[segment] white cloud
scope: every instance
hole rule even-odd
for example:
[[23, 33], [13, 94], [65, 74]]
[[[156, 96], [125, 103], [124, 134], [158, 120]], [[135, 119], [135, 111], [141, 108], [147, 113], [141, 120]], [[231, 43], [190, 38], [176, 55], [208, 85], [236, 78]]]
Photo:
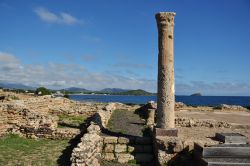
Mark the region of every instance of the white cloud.
[[18, 59], [14, 56], [11, 54], [3, 52], [0, 52], [0, 63], [18, 63]]
[[56, 14], [42, 7], [39, 7], [34, 10], [34, 11], [40, 18], [41, 19], [46, 22], [53, 23], [58, 23], [71, 25], [80, 23], [82, 22], [68, 13], [64, 12], [62, 12], [58, 14]]
[[[153, 92], [156, 92], [157, 86], [156, 88], [157, 83], [156, 80], [141, 78], [137, 76], [131, 77], [124, 76], [123, 72], [118, 72], [113, 73], [108, 71], [96, 73], [91, 71], [87, 69], [81, 65], [75, 64], [68, 64], [52, 63], [52, 62], [43, 65], [39, 64], [22, 64], [18, 58], [10, 53], [6, 53], [0, 52], [0, 81], [3, 81], [15, 83], [21, 83], [26, 85], [35, 86], [45, 86], [49, 88], [55, 88], [78, 87], [84, 88], [92, 90], [96, 90], [106, 88], [113, 88], [136, 89], [142, 89]], [[181, 95], [189, 95], [193, 93], [200, 92], [204, 95], [250, 95], [250, 83], [230, 82], [215, 82], [209, 83], [202, 81], [190, 81], [192, 82], [176, 83], [176, 94]]]
[[5, 53], [0, 59], [5, 61], [5, 63], [0, 63], [0, 81], [10, 82], [15, 83], [21, 83], [26, 85], [35, 86], [45, 86], [49, 88], [63, 88], [75, 86], [76, 87], [80, 87], [92, 90], [96, 90], [106, 88], [113, 88], [136, 89], [144, 89], [152, 92], [156, 91], [156, 81], [152, 80], [141, 79], [137, 78], [137, 79], [133, 78], [125, 77], [121, 75], [114, 74], [107, 72], [95, 73], [90, 71], [86, 69], [81, 65], [75, 64], [69, 64], [49, 63], [44, 65], [32, 64], [23, 64], [13, 55]]

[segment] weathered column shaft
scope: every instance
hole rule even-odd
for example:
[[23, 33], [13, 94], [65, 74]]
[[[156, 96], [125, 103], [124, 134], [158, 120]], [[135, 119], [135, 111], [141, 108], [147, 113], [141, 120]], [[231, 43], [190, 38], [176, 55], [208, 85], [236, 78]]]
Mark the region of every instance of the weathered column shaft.
[[159, 51], [158, 58], [158, 79], [157, 112], [157, 127], [165, 129], [168, 128], [175, 128], [175, 111], [174, 113], [175, 105], [175, 94], [174, 71], [174, 40], [173, 42], [174, 36], [174, 19], [175, 13], [165, 12], [161, 12], [157, 14], [156, 13], [156, 17], [158, 29], [158, 47]]

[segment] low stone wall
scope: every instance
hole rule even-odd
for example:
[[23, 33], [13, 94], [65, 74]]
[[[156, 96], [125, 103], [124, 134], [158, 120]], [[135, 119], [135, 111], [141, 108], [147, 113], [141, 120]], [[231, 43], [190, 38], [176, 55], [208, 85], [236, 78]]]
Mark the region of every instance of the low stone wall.
[[111, 103], [107, 104], [105, 107], [104, 106], [102, 110], [98, 110], [96, 114], [95, 113], [94, 118], [93, 122], [94, 122], [99, 125], [101, 129], [102, 129], [106, 128], [109, 120], [110, 119], [113, 112], [117, 107], [117, 103]]
[[171, 165], [175, 165], [174, 162], [179, 160], [179, 161], [187, 157], [187, 155], [190, 151], [194, 149], [194, 142], [198, 142], [202, 145], [210, 146], [213, 145], [218, 144], [218, 141], [213, 140], [211, 139], [199, 140], [189, 139], [181, 137], [168, 137], [156, 136], [154, 139], [154, 152], [157, 159], [158, 165], [166, 165], [164, 164]]
[[130, 138], [123, 137], [107, 136], [103, 136], [103, 149], [102, 156], [103, 160], [111, 161], [114, 160], [118, 161], [120, 163], [126, 163], [132, 160], [136, 159], [136, 161], [143, 162], [151, 162], [153, 159], [152, 139], [149, 137], [128, 137]]
[[103, 138], [99, 135], [100, 133], [100, 127], [97, 125], [91, 124], [87, 129], [87, 133], [81, 138], [81, 142], [74, 148], [71, 157], [71, 165], [74, 166], [95, 166], [99, 166], [101, 162], [101, 155], [103, 144]]
[[[207, 127], [212, 128], [210, 127], [221, 128], [231, 128], [232, 126], [232, 125], [226, 122], [222, 121], [218, 121], [211, 119], [196, 119], [184, 117], [177, 117], [179, 116], [175, 117], [175, 125], [178, 127]], [[148, 102], [146, 105], [142, 106], [139, 110], [142, 117], [146, 119], [146, 124], [152, 128], [156, 125], [155, 122], [156, 115], [157, 113], [156, 109], [157, 105], [155, 102]], [[176, 104], [176, 108], [181, 108], [186, 106], [186, 105], [180, 102], [177, 102]]]
[[0, 120], [2, 124], [2, 128], [0, 128], [0, 133], [3, 135], [7, 133], [13, 133], [23, 135], [29, 137], [47, 137], [52, 135], [52, 133], [56, 130], [57, 126], [57, 117], [52, 117], [54, 116], [47, 115], [29, 110], [22, 105], [16, 104], [1, 104], [0, 107]]
[[116, 160], [121, 163], [125, 163], [129, 161], [134, 159], [134, 156], [130, 154], [134, 151], [134, 147], [133, 147], [129, 145], [130, 141], [128, 138], [121, 137], [117, 137], [107, 136], [108, 137], [103, 137], [103, 153], [102, 155], [103, 159], [109, 161]]
[[231, 128], [232, 126], [232, 125], [226, 122], [222, 121], [218, 121], [211, 119], [195, 119], [183, 117], [177, 117], [176, 116], [175, 121], [176, 126], [181, 127], [206, 127], [213, 128], [211, 127], [220, 128]]
[[56, 139], [69, 138], [73, 138], [77, 135], [81, 133], [79, 129], [73, 129], [57, 128], [58, 123], [58, 120], [57, 116], [53, 116], [43, 113], [31, 110], [26, 108], [25, 105], [19, 104], [1, 104], [0, 107], [0, 136], [2, 136], [9, 133], [18, 134], [18, 135], [30, 138], [47, 138]]

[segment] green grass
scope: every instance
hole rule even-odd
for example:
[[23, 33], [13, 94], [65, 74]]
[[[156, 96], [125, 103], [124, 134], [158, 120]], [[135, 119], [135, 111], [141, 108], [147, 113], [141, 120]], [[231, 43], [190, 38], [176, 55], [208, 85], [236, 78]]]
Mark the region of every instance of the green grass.
[[38, 140], [32, 139], [22, 138], [16, 135], [8, 135], [1, 138], [0, 139], [0, 166], [8, 166], [19, 165], [24, 166], [28, 165], [41, 166], [47, 165], [45, 166], [51, 166], [58, 165], [57, 161], [62, 154], [62, 152], [68, 145], [69, 147], [68, 141], [70, 140], [54, 140], [44, 139]]
[[61, 127], [69, 126], [76, 127], [80, 127], [81, 124], [85, 122], [84, 121], [88, 118], [86, 116], [82, 115], [68, 115], [65, 114], [57, 116], [59, 117], [59, 123], [58, 127], [63, 128]]

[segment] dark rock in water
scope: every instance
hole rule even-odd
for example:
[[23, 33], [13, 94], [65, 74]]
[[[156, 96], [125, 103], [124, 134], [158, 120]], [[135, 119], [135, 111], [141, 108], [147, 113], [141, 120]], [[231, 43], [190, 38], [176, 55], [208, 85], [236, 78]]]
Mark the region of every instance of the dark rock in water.
[[191, 95], [189, 96], [202, 96], [202, 94], [200, 93], [195, 93]]

